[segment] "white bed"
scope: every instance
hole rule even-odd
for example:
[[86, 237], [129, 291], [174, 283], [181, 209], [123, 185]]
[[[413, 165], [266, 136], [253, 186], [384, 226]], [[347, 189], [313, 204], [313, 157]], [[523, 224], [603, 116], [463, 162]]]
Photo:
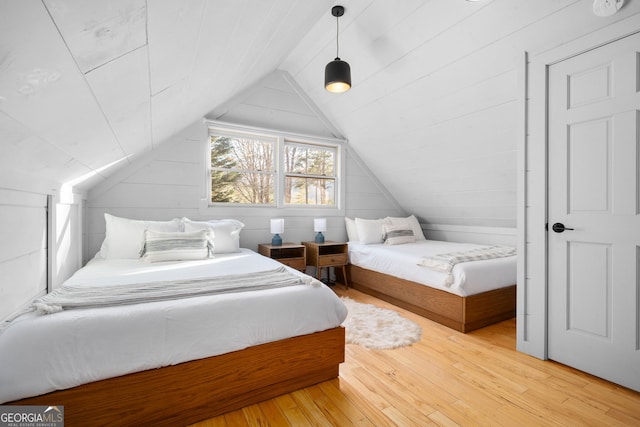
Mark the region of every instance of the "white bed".
[[[313, 279], [313, 283], [272, 289], [213, 295], [112, 307], [73, 309], [47, 315], [39, 315], [33, 312], [24, 314], [12, 321], [0, 334], [0, 403], [60, 390], [99, 380], [222, 354], [265, 343], [303, 335], [338, 327], [346, 316], [346, 309], [337, 296], [327, 287]], [[247, 249], [243, 249], [238, 253], [216, 254], [214, 258], [195, 261], [174, 261], [150, 263], [140, 259], [93, 259], [66, 282], [74, 285], [101, 286], [217, 276], [272, 270], [283, 265]], [[287, 267], [292, 274], [309, 277]]]
[[[459, 331], [468, 332], [499, 321], [515, 317], [516, 284], [516, 256], [510, 256], [455, 264], [452, 254], [467, 259], [471, 258], [469, 251], [473, 251], [474, 259], [495, 255], [496, 252], [511, 253], [503, 248], [487, 248], [479, 245], [426, 240], [416, 216], [412, 215], [406, 217], [390, 217], [377, 219], [345, 218], [345, 222], [349, 241], [348, 281], [352, 287], [380, 298]], [[443, 259], [446, 268], [441, 272], [419, 264], [443, 266]]]
[[461, 296], [468, 296], [513, 285], [516, 280], [516, 256], [460, 263], [455, 265], [452, 270], [453, 284], [447, 284], [447, 274], [419, 265], [421, 258], [441, 254], [482, 248], [482, 245], [428, 240], [419, 240], [413, 243], [407, 243], [395, 245], [380, 244], [364, 244], [357, 242], [349, 242], [349, 260], [352, 265], [425, 285]]

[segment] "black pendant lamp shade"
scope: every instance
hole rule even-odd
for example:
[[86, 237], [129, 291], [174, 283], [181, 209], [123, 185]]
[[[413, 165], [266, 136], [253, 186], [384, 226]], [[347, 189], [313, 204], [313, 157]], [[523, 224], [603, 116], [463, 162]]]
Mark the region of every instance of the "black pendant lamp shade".
[[338, 55], [339, 50], [338, 37], [338, 18], [344, 14], [344, 6], [334, 6], [331, 11], [332, 15], [336, 17], [336, 58], [325, 66], [325, 87], [327, 91], [335, 93], [345, 92], [351, 88], [351, 76], [350, 67], [348, 63], [340, 59]]
[[329, 92], [340, 93], [349, 90], [351, 86], [351, 76], [349, 64], [339, 58], [336, 58], [325, 66], [325, 87]]

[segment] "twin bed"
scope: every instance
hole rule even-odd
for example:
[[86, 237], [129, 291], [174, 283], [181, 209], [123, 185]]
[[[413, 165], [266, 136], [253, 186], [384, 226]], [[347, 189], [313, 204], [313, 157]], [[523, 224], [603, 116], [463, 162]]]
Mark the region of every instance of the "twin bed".
[[[238, 245], [242, 224], [234, 220], [196, 222], [185, 219], [159, 222], [127, 220], [106, 214], [106, 238], [99, 254], [54, 292], [36, 301], [33, 310], [20, 315], [0, 329], [0, 403], [28, 405], [65, 405], [65, 420], [71, 425], [171, 425], [192, 423], [336, 377], [345, 353], [345, 333], [341, 325], [347, 314], [345, 306], [331, 289], [311, 277]], [[425, 240], [414, 217], [396, 219], [393, 228], [374, 221], [356, 230], [348, 220], [350, 285], [460, 331], [466, 332], [515, 315], [515, 256], [456, 264], [448, 274], [417, 265], [426, 255], [475, 248]], [[259, 286], [250, 278], [261, 277]], [[383, 232], [379, 243], [376, 233]], [[119, 295], [113, 301], [109, 293]]]
[[[516, 313], [516, 262], [515, 249], [499, 247], [489, 247], [481, 245], [426, 240], [416, 219], [413, 215], [405, 218], [389, 218], [376, 220], [346, 219], [347, 230], [349, 238], [349, 263], [347, 270], [349, 284], [354, 288], [421, 315], [456, 330], [466, 333], [500, 321], [513, 318]], [[448, 269], [434, 269], [425, 266], [427, 260], [440, 258], [446, 265], [449, 261]], [[483, 258], [479, 253], [490, 254], [492, 249], [501, 256], [487, 256], [482, 259], [456, 263], [455, 259], [472, 258]], [[443, 254], [455, 255], [444, 259]]]

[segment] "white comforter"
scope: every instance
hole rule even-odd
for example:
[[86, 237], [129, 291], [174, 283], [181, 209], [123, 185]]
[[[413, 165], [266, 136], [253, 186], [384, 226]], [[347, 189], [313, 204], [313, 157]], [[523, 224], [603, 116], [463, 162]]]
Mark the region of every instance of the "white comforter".
[[349, 243], [349, 257], [350, 263], [357, 266], [397, 277], [463, 296], [471, 295], [516, 284], [517, 269], [516, 264], [516, 256], [460, 263], [454, 266], [451, 275], [453, 279], [451, 285], [447, 274], [418, 265], [423, 257], [430, 257], [435, 255], [481, 248], [483, 245], [428, 240], [396, 245]]
[[[124, 306], [68, 310], [48, 315], [27, 313], [17, 318], [0, 333], [0, 403], [72, 387], [89, 382], [230, 352], [267, 342], [329, 329], [340, 325], [345, 319], [347, 310], [338, 297], [326, 286], [300, 285], [282, 288], [205, 296]], [[243, 248], [241, 253], [216, 255], [214, 259], [199, 261], [149, 263], [139, 260], [116, 260], [94, 259], [70, 278], [67, 283], [97, 286], [231, 275], [240, 272], [256, 272], [276, 268], [282, 264]], [[296, 274], [303, 274], [291, 269]]]

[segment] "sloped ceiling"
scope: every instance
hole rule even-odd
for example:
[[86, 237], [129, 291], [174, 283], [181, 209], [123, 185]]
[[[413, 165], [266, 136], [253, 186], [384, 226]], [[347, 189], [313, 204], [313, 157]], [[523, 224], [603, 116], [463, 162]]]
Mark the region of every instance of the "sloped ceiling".
[[231, 101], [223, 104], [207, 114], [207, 119], [230, 123], [249, 124], [253, 126], [298, 134], [341, 139], [345, 139], [307, 96], [288, 72], [280, 70], [276, 70], [234, 97]]
[[28, 1], [8, 0], [0, 3], [0, 136], [2, 152], [0, 166], [5, 176], [14, 170], [58, 183], [77, 182], [79, 187], [87, 190], [114, 170], [129, 163], [134, 156], [140, 156], [275, 69], [332, 3], [327, 1], [181, 0], [58, 0]]
[[332, 132], [341, 134], [407, 212], [414, 212], [425, 222], [514, 227], [516, 215], [516, 150], [518, 137], [519, 76], [525, 50], [535, 55], [640, 12], [640, 1], [628, 1], [618, 14], [605, 18], [595, 17], [588, 0], [344, 0], [346, 14], [340, 18], [340, 57], [351, 64], [353, 88], [345, 94], [328, 94], [322, 87], [324, 65], [336, 56], [336, 19], [329, 14], [333, 0], [7, 0], [0, 2], [0, 179], [15, 173], [60, 183], [75, 182], [81, 190], [90, 188], [117, 169], [148, 152], [191, 123], [205, 116], [232, 120], [268, 120], [258, 112], [246, 110], [241, 116], [233, 114], [256, 103], [247, 97], [247, 89], [276, 71], [287, 72], [309, 103], [326, 117]]
[[418, 215], [423, 223], [503, 227], [515, 227], [517, 206], [517, 148], [524, 131], [523, 112], [525, 50], [532, 57], [640, 13], [640, 0], [627, 1], [617, 14], [603, 18], [593, 14], [593, 0], [438, 0], [368, 1], [346, 0], [346, 13], [340, 20], [340, 57], [351, 64], [353, 87], [347, 93], [337, 95], [326, 92], [320, 83], [325, 64], [335, 56], [335, 20], [333, 26], [328, 12], [297, 46], [281, 67], [289, 72], [318, 107], [345, 136], [351, 146], [406, 211]]

